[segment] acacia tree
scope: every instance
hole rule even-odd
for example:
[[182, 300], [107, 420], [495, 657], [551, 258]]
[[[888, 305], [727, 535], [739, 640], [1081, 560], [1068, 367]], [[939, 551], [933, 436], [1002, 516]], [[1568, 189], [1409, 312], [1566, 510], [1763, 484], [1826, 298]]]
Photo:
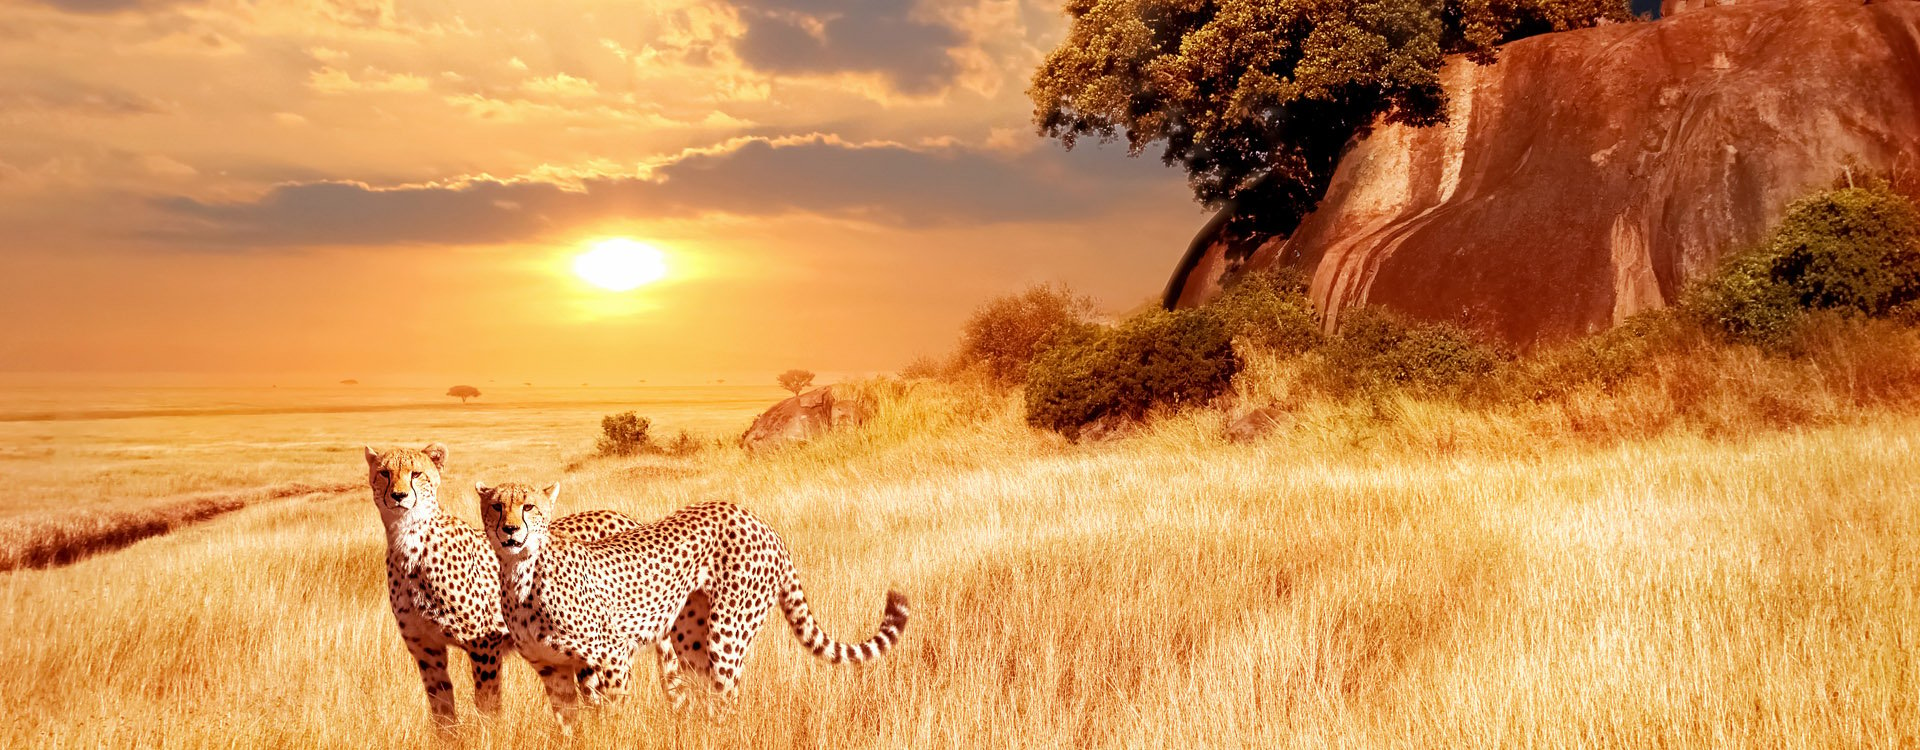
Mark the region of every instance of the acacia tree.
[[445, 395], [460, 398], [464, 405], [469, 398], [479, 397], [482, 393], [476, 388], [469, 385], [457, 385], [450, 388]]
[[791, 369], [777, 376], [777, 381], [781, 387], [797, 394], [810, 387], [815, 376], [813, 372], [802, 369]]
[[1029, 90], [1039, 131], [1071, 148], [1079, 138], [1124, 139], [1135, 157], [1157, 142], [1164, 145], [1162, 161], [1184, 168], [1197, 201], [1216, 209], [1231, 199], [1257, 209], [1236, 215], [1237, 229], [1283, 234], [1291, 231], [1323, 194], [1345, 145], [1377, 121], [1427, 125], [1444, 121], [1446, 100], [1438, 75], [1445, 54], [1466, 53], [1478, 62], [1492, 62], [1497, 44], [1526, 36], [1631, 17], [1624, 0], [1065, 0], [1070, 32], [1038, 69]]

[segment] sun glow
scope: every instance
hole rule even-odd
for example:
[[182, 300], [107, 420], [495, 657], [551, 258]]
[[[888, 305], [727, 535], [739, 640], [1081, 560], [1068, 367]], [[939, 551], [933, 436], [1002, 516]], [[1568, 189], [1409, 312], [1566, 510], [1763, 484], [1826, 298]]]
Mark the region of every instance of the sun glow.
[[573, 270], [585, 282], [609, 291], [624, 292], [662, 280], [668, 273], [666, 253], [653, 245], [628, 238], [610, 238], [594, 242], [588, 251], [574, 257]]

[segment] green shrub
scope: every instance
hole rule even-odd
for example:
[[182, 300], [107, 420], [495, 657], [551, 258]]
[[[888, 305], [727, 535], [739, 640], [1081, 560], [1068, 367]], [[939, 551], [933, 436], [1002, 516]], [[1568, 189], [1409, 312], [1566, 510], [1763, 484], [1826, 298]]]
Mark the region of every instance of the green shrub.
[[1795, 203], [1763, 245], [1728, 259], [1719, 272], [1695, 285], [1683, 299], [1683, 307], [1697, 320], [1736, 341], [1771, 346], [1783, 344], [1812, 309], [1875, 317], [1907, 314], [1920, 296], [1920, 209], [1882, 182], [1868, 187], [1843, 188], [1814, 195]]
[[963, 329], [957, 358], [964, 366], [980, 366], [996, 382], [1009, 385], [1025, 382], [1029, 365], [1036, 354], [1040, 343], [1057, 329], [1088, 323], [1095, 308], [1089, 298], [1075, 295], [1064, 286], [1036, 285], [1019, 294], [995, 298], [976, 310]]
[[1218, 318], [1234, 338], [1243, 344], [1265, 349], [1284, 355], [1298, 355], [1319, 346], [1324, 340], [1319, 317], [1308, 295], [1308, 279], [1295, 268], [1270, 268], [1243, 276], [1203, 309]]
[[1226, 391], [1240, 364], [1232, 348], [1232, 337], [1220, 320], [1206, 312], [1153, 310], [1134, 316], [1111, 330], [1087, 324], [1060, 328], [1046, 341], [1032, 363], [1024, 394], [1028, 423], [1077, 438], [1082, 427], [1104, 417], [1138, 419], [1157, 408], [1174, 408], [1206, 402]]
[[675, 437], [660, 447], [661, 451], [672, 456], [688, 456], [700, 452], [706, 445], [691, 433], [681, 430], [676, 433]]
[[1375, 390], [1387, 387], [1403, 387], [1432, 393], [1454, 389], [1493, 372], [1503, 357], [1499, 351], [1480, 342], [1471, 332], [1446, 323], [1416, 323], [1380, 307], [1361, 307], [1342, 314], [1339, 332], [1329, 344], [1321, 349], [1322, 355], [1315, 373], [1315, 381], [1337, 393]]
[[1790, 285], [1774, 277], [1771, 257], [1762, 252], [1755, 251], [1741, 254], [1728, 260], [1718, 273], [1691, 286], [1683, 296], [1681, 306], [1684, 312], [1703, 326], [1717, 331], [1730, 340], [1771, 346], [1786, 340], [1807, 312], [1799, 303]]
[[1920, 298], [1920, 208], [1882, 183], [1871, 187], [1839, 189], [1795, 203], [1774, 233], [1769, 249], [1775, 257], [1775, 275], [1791, 284], [1803, 307], [1882, 317], [1896, 306]]
[[1656, 354], [1684, 346], [1698, 331], [1671, 310], [1663, 308], [1640, 313], [1603, 332], [1532, 353], [1524, 359], [1514, 362], [1506, 374], [1503, 395], [1514, 398], [1540, 400], [1559, 396], [1579, 387], [1589, 385], [1610, 388], [1642, 372]]
[[654, 450], [649, 434], [650, 420], [639, 416], [633, 411], [602, 417], [602, 435], [597, 444], [597, 454], [605, 456], [629, 456]]

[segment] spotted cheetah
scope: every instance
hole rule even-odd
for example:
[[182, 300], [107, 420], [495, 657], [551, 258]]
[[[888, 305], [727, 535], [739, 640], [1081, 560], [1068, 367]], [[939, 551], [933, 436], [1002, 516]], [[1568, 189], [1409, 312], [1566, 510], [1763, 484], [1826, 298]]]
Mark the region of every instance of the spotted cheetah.
[[905, 595], [890, 590], [878, 633], [863, 644], [851, 645], [829, 639], [815, 624], [787, 549], [772, 529], [739, 507], [721, 501], [690, 506], [643, 527], [588, 542], [551, 532], [547, 519], [558, 496], [558, 484], [539, 491], [525, 484], [509, 483], [492, 489], [478, 484], [484, 528], [501, 563], [503, 605], [512, 637], [522, 654], [540, 670], [562, 731], [567, 729], [579, 699], [567, 676], [579, 670], [628, 670], [637, 644], [654, 642], [663, 684], [677, 712], [687, 700], [676, 651], [662, 642], [677, 607], [692, 590], [710, 593], [709, 642], [690, 644], [710, 662], [710, 679], [724, 706], [734, 702], [747, 648], [776, 597], [800, 644], [830, 663], [867, 661], [884, 653], [899, 639], [909, 614]]
[[[442, 511], [437, 499], [447, 448], [437, 442], [420, 449], [397, 449], [381, 452], [366, 448], [369, 482], [388, 537], [387, 570], [389, 599], [400, 633], [421, 674], [434, 718], [444, 725], [457, 719], [447, 665], [447, 647], [465, 649], [470, 656], [477, 706], [486, 713], [497, 712], [500, 702], [499, 674], [504, 656], [513, 649], [500, 606], [498, 561], [481, 532]], [[554, 521], [553, 532], [578, 539], [594, 539], [645, 527], [639, 521], [611, 511], [589, 511]], [[692, 592], [672, 635], [685, 640], [706, 640], [705, 615], [710, 608], [705, 592]], [[580, 674], [592, 699], [625, 692], [626, 672]]]

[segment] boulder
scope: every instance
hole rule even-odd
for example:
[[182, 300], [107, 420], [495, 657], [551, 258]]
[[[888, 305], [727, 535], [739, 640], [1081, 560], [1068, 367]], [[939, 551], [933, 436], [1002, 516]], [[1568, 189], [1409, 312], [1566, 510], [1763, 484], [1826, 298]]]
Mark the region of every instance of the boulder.
[[1759, 240], [1793, 200], [1855, 174], [1882, 173], [1909, 180], [1920, 173], [1920, 3], [1909, 0], [1674, 0], [1672, 17], [1526, 38], [1503, 46], [1494, 65], [1451, 59], [1441, 74], [1449, 96], [1449, 122], [1437, 127], [1381, 126], [1353, 146], [1336, 169], [1323, 202], [1287, 237], [1231, 236], [1224, 218], [1258, 206], [1229, 207], [1198, 236], [1169, 283], [1165, 301], [1170, 308], [1203, 304], [1240, 273], [1282, 262], [1309, 271], [1312, 296], [1332, 329], [1344, 308], [1377, 303], [1420, 318], [1458, 323], [1523, 347], [1600, 331], [1633, 314], [1675, 302], [1684, 284], [1713, 270], [1724, 256]]
[[785, 399], [758, 416], [741, 438], [741, 444], [750, 451], [809, 440], [830, 430], [857, 426], [864, 423], [871, 415], [871, 408], [861, 399], [836, 395], [835, 386], [825, 386]]
[[1226, 435], [1229, 441], [1239, 443], [1255, 441], [1276, 431], [1290, 427], [1295, 423], [1296, 418], [1286, 410], [1278, 406], [1268, 406], [1253, 410], [1231, 422], [1226, 429]]

